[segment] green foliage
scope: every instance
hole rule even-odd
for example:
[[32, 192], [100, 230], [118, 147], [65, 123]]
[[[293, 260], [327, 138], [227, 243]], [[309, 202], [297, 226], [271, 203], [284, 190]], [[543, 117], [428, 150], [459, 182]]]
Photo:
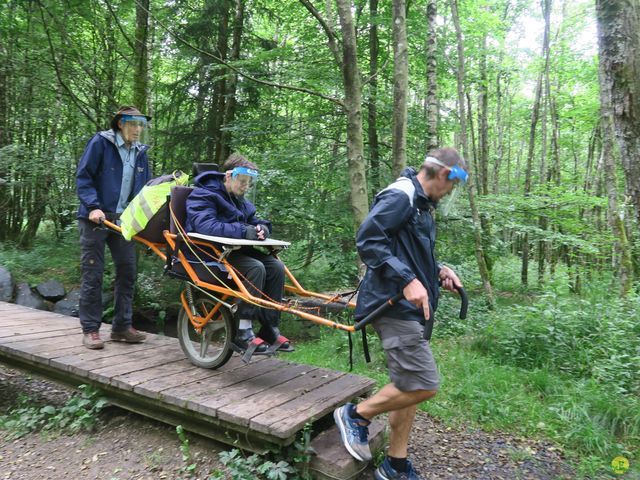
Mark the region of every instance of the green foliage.
[[313, 450], [310, 446], [312, 430], [312, 423], [307, 423], [294, 443], [278, 454], [272, 455], [282, 460], [272, 459], [254, 454], [247, 457], [238, 449], [219, 453], [219, 458], [225, 469], [211, 472], [209, 480], [219, 480], [231, 478], [235, 480], [310, 480], [309, 464]]
[[637, 321], [637, 313], [640, 306], [640, 296], [621, 300], [613, 297], [606, 300], [597, 298], [582, 299], [548, 293], [543, 295], [533, 305], [515, 305], [499, 312], [485, 328], [478, 332], [475, 346], [501, 363], [507, 363], [529, 369], [548, 368], [578, 378], [592, 378], [618, 393], [640, 393], [640, 380], [636, 374], [640, 369], [640, 359], [638, 339], [640, 335], [640, 326]]
[[9, 438], [19, 438], [33, 431], [41, 430], [52, 432], [60, 432], [68, 434], [73, 434], [79, 431], [93, 431], [97, 424], [99, 412], [107, 405], [107, 401], [101, 396], [101, 392], [87, 385], [79, 385], [80, 394], [75, 395], [63, 406], [58, 408], [50, 405], [42, 406], [33, 405], [32, 401], [24, 397], [20, 398], [18, 406], [10, 410], [7, 414], [0, 417], [0, 428], [8, 431]]
[[226, 452], [220, 452], [219, 457], [221, 462], [225, 467], [224, 471], [212, 472], [208, 480], [221, 480], [230, 478], [234, 480], [294, 480], [298, 478], [295, 469], [286, 462], [281, 460], [276, 463], [265, 459], [256, 454], [246, 457], [237, 449]]
[[9, 242], [0, 244], [0, 264], [11, 271], [16, 281], [23, 281], [33, 285], [52, 278], [59, 280], [68, 287], [77, 285], [79, 277], [79, 264], [80, 260], [77, 234], [75, 228], [57, 239], [44, 227], [42, 234], [38, 236], [32, 249], [27, 250], [21, 249]]
[[182, 473], [188, 475], [192, 475], [196, 471], [197, 467], [197, 463], [192, 460], [189, 443], [186, 433], [181, 425], [177, 425], [176, 428], [176, 432], [179, 438], [180, 442], [180, 451], [182, 455], [182, 460], [184, 465], [180, 468]]

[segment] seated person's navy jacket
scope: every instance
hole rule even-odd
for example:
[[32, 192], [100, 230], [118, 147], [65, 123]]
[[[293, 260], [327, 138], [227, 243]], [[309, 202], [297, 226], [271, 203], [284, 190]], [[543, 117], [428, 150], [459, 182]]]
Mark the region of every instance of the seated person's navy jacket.
[[[435, 223], [432, 213], [437, 205], [425, 193], [416, 176], [416, 169], [406, 168], [396, 181], [380, 192], [376, 197], [369, 213], [359, 230], [356, 239], [357, 249], [362, 260], [368, 268], [359, 291], [355, 316], [357, 320], [362, 319], [400, 291], [416, 277], [428, 291], [432, 317], [437, 307], [439, 291], [438, 283], [439, 267], [435, 259], [434, 252], [436, 232]], [[403, 300], [387, 309], [384, 316], [405, 320], [425, 322], [423, 309]]]
[[196, 177], [194, 190], [189, 196], [186, 203], [187, 218], [186, 223], [186, 231], [215, 236], [241, 239], [246, 238], [247, 225], [255, 226], [264, 225], [271, 233], [272, 227], [269, 221], [262, 220], [256, 217], [256, 208], [250, 201], [230, 195], [225, 188], [224, 183], [225, 174], [220, 172], [205, 172]]
[[[78, 165], [76, 178], [77, 190], [80, 203], [77, 218], [88, 218], [90, 212], [95, 209], [101, 209], [104, 213], [116, 212], [121, 189], [123, 165], [115, 140], [115, 132], [111, 130], [106, 130], [95, 135], [88, 143]], [[129, 200], [136, 196], [151, 177], [146, 153], [149, 147], [142, 144], [136, 158], [133, 188]]]

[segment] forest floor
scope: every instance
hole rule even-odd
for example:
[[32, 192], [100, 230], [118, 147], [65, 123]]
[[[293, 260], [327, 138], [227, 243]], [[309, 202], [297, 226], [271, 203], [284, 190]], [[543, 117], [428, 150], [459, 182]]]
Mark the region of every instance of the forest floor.
[[[218, 453], [226, 448], [222, 445], [194, 434], [189, 434], [190, 464], [195, 464], [195, 470], [189, 475], [180, 449], [181, 443], [174, 428], [115, 407], [109, 407], [101, 413], [96, 431], [89, 433], [30, 433], [16, 440], [9, 440], [6, 434], [1, 434], [0, 447], [0, 480], [64, 480], [87, 479], [110, 480], [141, 479], [207, 479], [211, 472], [223, 469], [218, 460]], [[487, 433], [475, 429], [449, 427], [427, 415], [419, 412], [411, 437], [411, 456], [418, 471], [424, 479], [562, 479], [576, 478], [574, 472], [563, 457], [560, 449], [550, 443], [515, 437], [504, 433]], [[17, 406], [21, 397], [28, 397], [34, 405], [63, 406], [75, 391], [64, 386], [0, 364], [0, 415]], [[358, 480], [374, 478], [370, 468]]]

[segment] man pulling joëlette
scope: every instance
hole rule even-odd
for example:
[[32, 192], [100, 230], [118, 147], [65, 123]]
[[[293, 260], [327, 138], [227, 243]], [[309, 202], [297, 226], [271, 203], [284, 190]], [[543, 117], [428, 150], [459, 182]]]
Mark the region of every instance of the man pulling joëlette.
[[349, 403], [335, 410], [334, 416], [346, 448], [357, 460], [366, 461], [371, 459], [367, 428], [373, 416], [389, 412], [390, 437], [387, 455], [374, 474], [377, 480], [401, 479], [420, 480], [408, 457], [408, 440], [418, 404], [433, 397], [439, 388], [440, 380], [426, 332], [430, 332], [427, 322], [431, 322], [438, 303], [439, 283], [445, 288], [453, 291], [462, 285], [455, 273], [448, 267], [439, 265], [435, 258], [435, 222], [433, 214], [439, 201], [468, 179], [464, 161], [455, 149], [443, 148], [430, 152], [418, 172], [412, 168], [405, 169], [397, 180], [378, 194], [368, 215], [358, 231], [356, 242], [358, 251], [367, 268], [357, 301], [356, 320], [362, 319], [386, 301], [402, 291], [404, 299], [391, 307], [380, 317], [372, 322], [384, 349], [391, 381], [374, 395], [357, 405]]

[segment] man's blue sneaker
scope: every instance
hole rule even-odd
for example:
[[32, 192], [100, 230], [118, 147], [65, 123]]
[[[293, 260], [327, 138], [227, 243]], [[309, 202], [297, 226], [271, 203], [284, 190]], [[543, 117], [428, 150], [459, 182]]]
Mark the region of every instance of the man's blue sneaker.
[[354, 405], [349, 403], [333, 411], [334, 419], [340, 431], [343, 444], [350, 454], [359, 461], [369, 461], [372, 457], [368, 442], [368, 426], [371, 422], [366, 420], [354, 419], [349, 415], [349, 411]]
[[390, 480], [394, 479], [403, 480], [422, 480], [414, 469], [410, 461], [408, 461], [408, 470], [405, 472], [400, 472], [394, 469], [391, 465], [388, 457], [385, 457], [384, 461], [379, 466], [374, 473], [375, 480]]

